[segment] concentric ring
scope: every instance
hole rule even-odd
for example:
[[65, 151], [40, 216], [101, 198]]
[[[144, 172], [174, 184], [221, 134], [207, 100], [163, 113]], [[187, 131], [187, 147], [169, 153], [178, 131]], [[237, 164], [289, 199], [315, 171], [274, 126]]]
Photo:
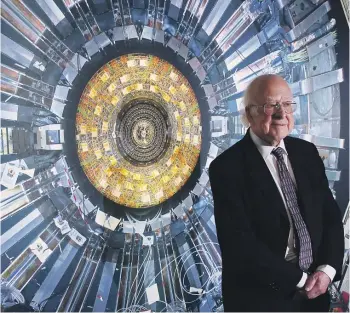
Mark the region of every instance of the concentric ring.
[[152, 164], [158, 161], [164, 154], [169, 146], [171, 132], [171, 128], [168, 115], [164, 108], [160, 105], [148, 99], [142, 98], [138, 98], [125, 106], [119, 113], [117, 118], [116, 129], [117, 146], [122, 155], [131, 163], [137, 166], [144, 166]]

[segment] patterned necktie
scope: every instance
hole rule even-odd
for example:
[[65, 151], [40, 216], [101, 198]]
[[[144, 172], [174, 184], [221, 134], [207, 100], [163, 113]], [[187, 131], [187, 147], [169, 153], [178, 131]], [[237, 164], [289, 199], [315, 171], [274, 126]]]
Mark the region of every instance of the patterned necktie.
[[299, 244], [299, 263], [300, 269], [306, 272], [310, 266], [313, 261], [311, 241], [310, 236], [305, 223], [299, 209], [297, 198], [296, 188], [284, 161], [283, 157], [284, 151], [280, 146], [272, 151], [272, 154], [276, 157], [277, 161], [278, 171], [280, 179], [282, 192], [283, 192], [286, 202], [287, 209], [289, 210], [297, 235]]

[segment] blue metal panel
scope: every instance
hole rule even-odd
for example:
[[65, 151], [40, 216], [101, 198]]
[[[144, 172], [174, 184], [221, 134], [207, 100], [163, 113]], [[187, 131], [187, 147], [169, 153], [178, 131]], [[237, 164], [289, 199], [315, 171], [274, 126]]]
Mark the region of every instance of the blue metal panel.
[[79, 249], [69, 244], [68, 244], [63, 251], [55, 263], [53, 267], [47, 276], [32, 300], [31, 305], [34, 309], [38, 310], [44, 306], [46, 302], [45, 299], [47, 299], [51, 296], [57, 285], [63, 276], [65, 272], [77, 253]]
[[98, 291], [99, 298], [96, 297], [95, 304], [94, 302], [93, 312], [104, 312], [107, 304], [108, 297], [112, 283], [113, 277], [116, 267], [116, 263], [106, 262], [103, 269], [102, 275], [99, 286]]

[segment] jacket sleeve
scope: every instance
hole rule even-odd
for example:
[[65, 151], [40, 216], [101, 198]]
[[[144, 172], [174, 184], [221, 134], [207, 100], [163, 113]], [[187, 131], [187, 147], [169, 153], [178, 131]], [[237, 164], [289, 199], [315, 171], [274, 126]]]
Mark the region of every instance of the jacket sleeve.
[[316, 147], [312, 145], [314, 150], [315, 158], [315, 165], [321, 188], [322, 194], [324, 196], [322, 209], [323, 215], [322, 219], [323, 223], [323, 229], [322, 240], [318, 251], [317, 266], [325, 264], [332, 266], [336, 270], [336, 274], [334, 278], [334, 281], [340, 280], [345, 247], [344, 242], [344, 230], [342, 222], [342, 218], [340, 209], [335, 200], [329, 187], [328, 180], [325, 173], [325, 167], [319, 155]]
[[[216, 160], [211, 163], [209, 170], [209, 175], [214, 203], [214, 213], [217, 230], [217, 235], [222, 254], [223, 266], [223, 272], [233, 272], [231, 268], [229, 271], [224, 266], [234, 267], [234, 273], [247, 273], [255, 280], [248, 283], [255, 284], [276, 290], [278, 289], [288, 294], [294, 291], [303, 274], [296, 264], [285, 261], [284, 257], [279, 256], [272, 252], [270, 248], [256, 236], [252, 227], [251, 222], [246, 212], [243, 194], [241, 188], [242, 183], [236, 177], [236, 181], [232, 182], [235, 178], [230, 178], [229, 190], [227, 186], [226, 174], [215, 166], [217, 165]], [[233, 279], [243, 275], [234, 275]]]

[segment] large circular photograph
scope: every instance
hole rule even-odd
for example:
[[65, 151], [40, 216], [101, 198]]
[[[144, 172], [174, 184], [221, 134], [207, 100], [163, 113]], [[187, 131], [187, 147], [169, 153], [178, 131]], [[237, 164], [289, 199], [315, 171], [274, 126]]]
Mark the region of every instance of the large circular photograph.
[[195, 94], [186, 78], [172, 65], [159, 57], [143, 54], [128, 54], [112, 60], [101, 67], [88, 83], [79, 101], [76, 117], [76, 136], [79, 159], [84, 172], [95, 188], [112, 201], [131, 208], [146, 208], [162, 203], [174, 195], [186, 182], [197, 164], [201, 146], [201, 120], [199, 106]]

